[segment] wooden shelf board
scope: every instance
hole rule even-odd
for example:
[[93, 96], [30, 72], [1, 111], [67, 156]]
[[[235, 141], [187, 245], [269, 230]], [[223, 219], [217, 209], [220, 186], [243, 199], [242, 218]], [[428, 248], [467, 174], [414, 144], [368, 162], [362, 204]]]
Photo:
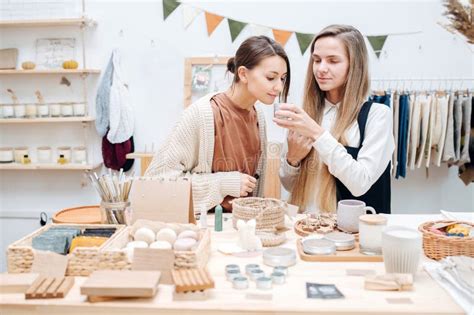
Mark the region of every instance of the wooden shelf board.
[[7, 164], [0, 164], [0, 170], [92, 170], [100, 167], [103, 163], [87, 164], [71, 164], [73, 163], [63, 165], [51, 163], [49, 164], [34, 164], [36, 163], [28, 164], [9, 163]]
[[69, 69], [71, 70], [63, 69], [48, 69], [34, 70], [36, 69], [30, 70], [12, 69], [10, 70], [0, 70], [0, 75], [17, 75], [26, 74], [35, 75], [58, 74], [100, 74], [101, 70], [97, 69]]
[[61, 117], [53, 118], [55, 117], [35, 118], [8, 118], [0, 119], [0, 124], [23, 124], [46, 123], [53, 123], [86, 122], [90, 122], [95, 121], [95, 118], [90, 116], [83, 116], [79, 117]]
[[4, 20], [0, 21], [0, 27], [29, 27], [50, 26], [77, 26], [86, 25], [94, 21], [84, 18], [65, 18], [63, 19], [40, 19]]

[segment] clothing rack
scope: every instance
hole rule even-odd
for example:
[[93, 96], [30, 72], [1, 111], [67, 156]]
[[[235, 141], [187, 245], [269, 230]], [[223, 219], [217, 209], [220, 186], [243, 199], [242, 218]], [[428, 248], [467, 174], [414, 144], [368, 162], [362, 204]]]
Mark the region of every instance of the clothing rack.
[[467, 89], [474, 90], [474, 78], [468, 77], [439, 78], [428, 78], [414, 77], [412, 78], [372, 78], [371, 81], [374, 86], [373, 90], [394, 89], [398, 89], [399, 87], [403, 90], [407, 89], [411, 89], [415, 86], [422, 90], [428, 90], [445, 89], [454, 90], [452, 89], [460, 90]]

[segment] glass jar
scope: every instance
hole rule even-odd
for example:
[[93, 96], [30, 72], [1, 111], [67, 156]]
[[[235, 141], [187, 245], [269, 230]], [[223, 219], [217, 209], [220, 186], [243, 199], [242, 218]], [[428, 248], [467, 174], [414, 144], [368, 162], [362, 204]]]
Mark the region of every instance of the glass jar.
[[387, 223], [387, 219], [383, 216], [378, 214], [370, 214], [366, 215], [359, 216], [359, 237], [360, 253], [367, 255], [382, 255], [382, 230], [386, 227]]
[[73, 110], [74, 116], [85, 116], [86, 112], [86, 105], [83, 103], [77, 103], [73, 104]]
[[82, 146], [78, 147], [73, 148], [73, 163], [86, 164], [87, 160], [87, 152], [86, 147]]
[[24, 104], [16, 104], [14, 107], [14, 111], [16, 119], [17, 118], [24, 118], [26, 115], [26, 109]]
[[27, 147], [16, 147], [14, 151], [14, 156], [16, 164], [17, 163], [21, 163], [24, 155], [29, 155], [29, 148]]
[[42, 146], [44, 147], [39, 147], [37, 148], [38, 162], [41, 163], [51, 163], [52, 157], [52, 152], [51, 147], [47, 146]]
[[38, 116], [41, 117], [48, 117], [49, 115], [49, 106], [46, 104], [39, 104], [38, 107]]
[[130, 202], [126, 201], [127, 202], [108, 202], [102, 201], [100, 206], [101, 210], [101, 220], [103, 224], [127, 224], [128, 226], [130, 215]]
[[25, 116], [28, 118], [36, 118], [37, 116], [37, 108], [36, 104], [26, 104], [25, 109]]
[[14, 159], [13, 148], [9, 147], [4, 147], [0, 148], [0, 163], [10, 163], [14, 161]]
[[14, 117], [14, 109], [13, 105], [7, 104], [8, 105], [3, 105], [3, 118], [10, 118]]
[[57, 117], [61, 116], [61, 106], [58, 104], [51, 104], [49, 107], [50, 113], [52, 118], [53, 117]]
[[61, 103], [61, 116], [66, 117], [74, 116], [73, 115], [73, 104], [71, 103]]

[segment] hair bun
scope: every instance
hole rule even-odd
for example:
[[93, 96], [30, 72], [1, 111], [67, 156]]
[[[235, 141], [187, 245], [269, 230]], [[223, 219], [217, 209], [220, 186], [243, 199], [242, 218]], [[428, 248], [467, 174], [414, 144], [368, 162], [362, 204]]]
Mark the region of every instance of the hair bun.
[[230, 72], [234, 74], [235, 72], [235, 59], [236, 58], [232, 57], [228, 60], [227, 65], [227, 70]]

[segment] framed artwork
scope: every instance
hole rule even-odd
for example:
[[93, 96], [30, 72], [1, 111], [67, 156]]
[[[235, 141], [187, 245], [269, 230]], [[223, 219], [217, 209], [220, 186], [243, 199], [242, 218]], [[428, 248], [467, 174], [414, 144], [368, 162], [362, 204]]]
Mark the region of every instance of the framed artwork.
[[75, 59], [75, 52], [76, 42], [75, 38], [44, 38], [42, 39], [37, 39], [36, 44], [36, 63], [39, 69], [55, 69], [62, 68], [62, 63], [67, 60]]
[[227, 62], [230, 57], [194, 57], [185, 59], [184, 91], [184, 107], [188, 106], [201, 97], [210, 92], [225, 90], [233, 82], [233, 74], [227, 71]]

